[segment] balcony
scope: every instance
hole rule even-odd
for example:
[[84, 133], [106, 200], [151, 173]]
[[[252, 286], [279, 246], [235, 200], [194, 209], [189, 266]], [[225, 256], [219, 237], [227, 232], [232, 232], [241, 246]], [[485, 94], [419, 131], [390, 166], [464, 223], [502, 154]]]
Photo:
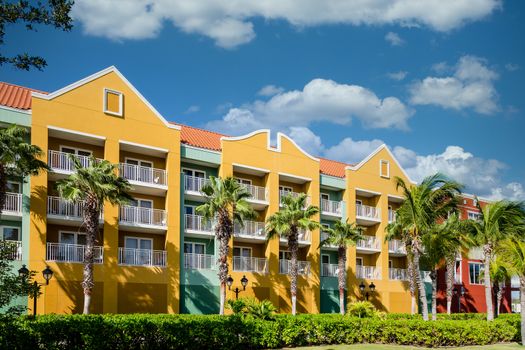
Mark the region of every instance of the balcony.
[[240, 184], [252, 195], [248, 200], [256, 210], [261, 210], [269, 205], [268, 197], [268, 192], [267, 188], [259, 186], [244, 184]]
[[388, 222], [391, 223], [395, 221], [396, 219], [396, 212], [394, 210], [390, 209], [388, 211]]
[[141, 194], [158, 195], [165, 195], [167, 188], [167, 172], [164, 170], [150, 167], [146, 167], [132, 164], [120, 163], [119, 168], [119, 175], [129, 181], [132, 186], [133, 191]]
[[[49, 150], [48, 155], [48, 165], [51, 169], [51, 172], [59, 176], [51, 177], [53, 179], [60, 178], [71, 174], [75, 171], [74, 164], [71, 157], [78, 159], [82, 167], [86, 168], [91, 165], [92, 158], [88, 156], [76, 155], [69, 153], [58, 151], [53, 150]], [[102, 159], [96, 159], [100, 161]]]
[[[57, 224], [72, 225], [77, 225], [83, 221], [83, 214], [84, 202], [73, 202], [67, 201], [60, 197], [52, 196], [48, 196], [47, 205], [47, 218], [49, 223]], [[103, 223], [103, 211], [101, 211], [100, 218], [99, 217], [100, 223]]]
[[404, 244], [402, 241], [393, 239], [395, 240], [391, 240], [388, 242], [389, 250], [389, 255], [395, 257], [407, 256], [406, 255], [406, 249]]
[[184, 256], [184, 268], [186, 269], [209, 270], [214, 269], [215, 265], [215, 257], [212, 255], [201, 254], [185, 253]]
[[[311, 232], [307, 230], [299, 229], [298, 234], [298, 242], [300, 247], [310, 245], [311, 241]], [[287, 245], [288, 240], [287, 237], [280, 237], [280, 241], [281, 245]]]
[[[290, 191], [286, 191], [280, 190], [279, 193], [279, 203], [281, 207], [283, 206], [283, 202], [282, 199], [286, 196], [290, 196], [290, 195], [295, 198], [304, 193], [299, 193]], [[305, 202], [305, 208], [311, 204], [311, 200], [310, 196], [307, 196]]]
[[166, 210], [145, 208], [133, 206], [121, 206], [120, 209], [119, 225], [126, 227], [126, 229], [130, 231], [147, 232], [152, 232], [165, 231], [167, 227]]
[[136, 266], [148, 266], [165, 267], [167, 259], [166, 258], [166, 251], [162, 250], [139, 249], [119, 247], [118, 252], [118, 261], [119, 265]]
[[5, 240], [4, 242], [4, 246], [6, 250], [7, 258], [9, 260], [22, 260], [22, 242], [20, 241]]
[[365, 226], [371, 226], [381, 222], [381, 212], [379, 208], [374, 207], [360, 204], [356, 204], [356, 220], [358, 225]]
[[339, 268], [338, 264], [322, 264], [321, 267], [321, 276], [326, 277], [338, 277], [339, 269]]
[[200, 177], [188, 176], [184, 176], [184, 189], [187, 199], [192, 200], [199, 201], [201, 202], [205, 200], [204, 196], [201, 192], [202, 187], [206, 184], [210, 182], [210, 180], [205, 178]]
[[2, 210], [2, 218], [9, 220], [19, 220], [22, 216], [22, 194], [18, 193], [6, 192], [4, 208]]
[[356, 246], [357, 252], [364, 254], [372, 254], [377, 253], [381, 251], [381, 244], [379, 240], [374, 236], [364, 236], [365, 238], [356, 242]]
[[389, 278], [390, 280], [394, 280], [407, 281], [408, 279], [408, 274], [407, 269], [397, 268], [389, 268]]
[[[49, 261], [61, 262], [76, 263], [84, 263], [85, 245], [68, 244], [60, 243], [47, 243], [46, 260]], [[103, 260], [103, 247], [99, 246], [95, 246], [93, 251], [95, 264], [102, 264]]]
[[342, 201], [334, 201], [325, 199], [321, 199], [320, 201], [321, 211], [321, 216], [322, 218], [331, 219], [335, 218], [339, 220], [342, 216]]
[[268, 274], [268, 263], [266, 258], [249, 257], [233, 256], [233, 271], [246, 272], [250, 272], [262, 274]]
[[381, 279], [381, 273], [379, 269], [377, 267], [373, 266], [369, 266], [357, 265], [356, 268], [356, 276], [357, 278], [366, 279], [373, 279], [377, 280]]
[[[339, 248], [335, 245], [329, 244], [331, 245], [323, 245], [323, 249], [328, 250], [336, 250]], [[321, 241], [323, 241], [328, 238], [328, 233], [323, 231], [321, 231], [320, 235]]]
[[234, 236], [237, 241], [244, 241], [249, 242], [255, 240], [264, 242], [266, 238], [265, 226], [265, 222], [245, 221], [243, 227], [237, 223], [234, 224]]
[[214, 233], [211, 222], [204, 220], [204, 217], [202, 216], [190, 214], [185, 214], [185, 235], [189, 237], [202, 237], [209, 238], [214, 236]]
[[[298, 275], [309, 275], [310, 271], [310, 262], [304, 261], [299, 261], [297, 262], [298, 268]], [[281, 259], [280, 261], [279, 259], [279, 273], [282, 274], [290, 274], [291, 268], [291, 261], [289, 260], [285, 260]]]

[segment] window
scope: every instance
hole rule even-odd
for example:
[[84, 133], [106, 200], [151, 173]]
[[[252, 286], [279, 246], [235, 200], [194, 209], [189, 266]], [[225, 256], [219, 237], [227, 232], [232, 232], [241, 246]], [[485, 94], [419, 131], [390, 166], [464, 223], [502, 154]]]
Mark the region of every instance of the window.
[[463, 201], [464, 206], [465, 205], [467, 204], [467, 200], [465, 198]]
[[118, 116], [123, 116], [123, 94], [117, 91], [108, 89], [104, 89], [103, 108], [104, 113], [113, 115]]
[[205, 254], [205, 246], [203, 243], [185, 242], [184, 245], [184, 252], [190, 254], [198, 254], [202, 255]]
[[250, 258], [252, 254], [252, 249], [249, 247], [234, 247], [233, 252], [233, 256], [248, 258]]
[[290, 260], [291, 258], [291, 253], [288, 251], [279, 251], [279, 259], [282, 260]]
[[468, 211], [468, 219], [475, 220], [480, 220], [481, 218], [481, 213]]
[[388, 267], [390, 270], [393, 266], [393, 262], [394, 261], [390, 260], [388, 262]]
[[195, 207], [193, 206], [184, 206], [185, 214], [188, 215], [195, 215]]
[[20, 229], [17, 227], [2, 226], [1, 229], [2, 236], [2, 240], [15, 241], [19, 241], [20, 239]]
[[358, 200], [360, 199], [356, 200], [356, 205], [362, 205], [362, 203], [363, 205], [362, 200]]
[[279, 186], [279, 191], [282, 192], [293, 192], [293, 188], [288, 186]]
[[17, 193], [21, 193], [21, 185], [20, 183], [8, 181], [6, 187], [6, 192]]
[[152, 250], [153, 239], [147, 238], [129, 237], [125, 237], [125, 248], [135, 249], [148, 250]]
[[329, 255], [325, 254], [322, 254], [322, 264], [330, 264], [330, 259]]
[[60, 231], [59, 234], [59, 243], [65, 244], [78, 245], [85, 245], [86, 243], [86, 234], [84, 233], [74, 232]]
[[186, 177], [187, 176], [188, 176], [200, 178], [204, 178], [206, 177], [206, 173], [203, 171], [198, 170], [190, 169], [183, 168], [182, 171]]
[[481, 273], [483, 269], [483, 264], [479, 263], [475, 263], [469, 262], [469, 280], [470, 284], [482, 284], [481, 281]]
[[74, 155], [88, 157], [92, 155], [92, 151], [88, 150], [82, 149], [66, 146], [60, 146], [60, 151], [66, 153]]
[[253, 182], [249, 179], [239, 178], [235, 178], [236, 181], [241, 184], [246, 185], [251, 185], [252, 183]]
[[321, 193], [321, 200], [324, 200], [328, 201], [329, 199], [329, 195], [325, 193]]
[[383, 177], [388, 178], [390, 177], [389, 170], [389, 161], [387, 160], [380, 160], [380, 176]]
[[473, 201], [473, 206], [477, 206], [478, 204], [478, 202], [475, 198]]
[[363, 258], [359, 257], [356, 257], [356, 265], [359, 266], [363, 266]]
[[326, 223], [321, 223], [321, 225], [322, 227], [328, 229], [326, 228], [330, 228], [330, 225]]
[[454, 277], [455, 283], [461, 284], [462, 282], [462, 277], [461, 264], [461, 260], [456, 260], [455, 263], [454, 273]]

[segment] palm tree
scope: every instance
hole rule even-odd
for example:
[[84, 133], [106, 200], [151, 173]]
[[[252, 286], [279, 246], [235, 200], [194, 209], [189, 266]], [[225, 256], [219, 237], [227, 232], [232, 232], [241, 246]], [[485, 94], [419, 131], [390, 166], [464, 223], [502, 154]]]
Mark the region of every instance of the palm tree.
[[210, 176], [209, 181], [202, 187], [201, 192], [206, 196], [206, 202], [196, 208], [196, 212], [204, 217], [204, 221], [211, 222], [217, 220], [215, 227], [215, 235], [219, 243], [218, 275], [220, 283], [220, 315], [224, 314], [226, 295], [226, 286], [229, 269], [227, 259], [229, 252], [229, 242], [233, 234], [234, 224], [244, 225], [244, 220], [248, 220], [254, 218], [256, 214], [247, 200], [251, 195], [244, 186], [239, 183], [234, 177], [228, 177], [223, 179]]
[[66, 178], [61, 180], [57, 181], [57, 188], [61, 197], [70, 202], [83, 202], [83, 222], [86, 228], [86, 242], [84, 258], [83, 280], [82, 285], [84, 293], [84, 301], [83, 314], [90, 314], [90, 308], [92, 291], [94, 284], [93, 272], [94, 254], [94, 244], [98, 231], [100, 214], [105, 200], [114, 205], [124, 204], [134, 199], [128, 192], [132, 188], [127, 180], [116, 175], [117, 165], [112, 164], [106, 160], [100, 161], [93, 157], [90, 158], [89, 166], [84, 167], [76, 157], [71, 156], [70, 158], [74, 166], [74, 172]]
[[344, 293], [346, 285], [346, 251], [347, 247], [355, 245], [357, 241], [364, 238], [363, 233], [363, 228], [360, 227], [353, 223], [337, 221], [332, 228], [324, 228], [323, 230], [328, 234], [326, 238], [321, 241], [320, 247], [327, 246], [337, 246], [338, 250], [338, 281], [339, 293], [340, 311], [341, 315], [345, 315], [344, 302]]
[[42, 150], [37, 146], [27, 143], [29, 133], [27, 129], [15, 125], [0, 130], [0, 215], [6, 202], [7, 180], [10, 177], [24, 178], [30, 175], [36, 175], [43, 170], [48, 170], [47, 164], [39, 159], [43, 154]]
[[502, 256], [497, 250], [494, 259], [491, 263], [490, 268], [490, 276], [492, 283], [492, 287], [496, 295], [496, 299], [494, 313], [494, 318], [497, 318], [499, 315], [503, 298], [503, 287], [506, 281], [512, 277], [508, 273], [508, 272]]
[[403, 232], [403, 235], [407, 235], [405, 241], [410, 244], [411, 256], [413, 266], [415, 273], [416, 284], [418, 288], [419, 296], [422, 307], [422, 313], [424, 320], [428, 320], [428, 313], [426, 295], [423, 282], [420, 275], [420, 257], [423, 250], [422, 241], [422, 237], [426, 233], [439, 221], [444, 219], [450, 211], [454, 210], [457, 204], [457, 196], [460, 192], [462, 186], [456, 182], [450, 180], [439, 173], [426, 178], [418, 185], [407, 185], [402, 178], [395, 177], [396, 189], [401, 189], [404, 195], [404, 199], [403, 203], [396, 212], [396, 220], [392, 225], [386, 226], [394, 235]]
[[503, 240], [519, 233], [518, 230], [521, 226], [525, 217], [525, 212], [523, 208], [523, 203], [503, 200], [488, 204], [482, 207], [476, 199], [480, 216], [479, 220], [465, 220], [466, 227], [477, 245], [482, 247], [484, 256], [484, 279], [487, 315], [487, 320], [490, 321], [494, 319], [491, 287], [490, 266], [499, 242]]
[[269, 216], [266, 223], [267, 241], [276, 236], [286, 237], [288, 241], [288, 248], [291, 254], [290, 271], [290, 285], [292, 304], [292, 315], [296, 314], [297, 281], [298, 269], [298, 238], [299, 230], [313, 230], [319, 228], [321, 224], [311, 219], [320, 212], [318, 206], [310, 206], [306, 207], [307, 201], [307, 195], [302, 193], [295, 197], [291, 195], [285, 195], [282, 199], [283, 208], [279, 211]]

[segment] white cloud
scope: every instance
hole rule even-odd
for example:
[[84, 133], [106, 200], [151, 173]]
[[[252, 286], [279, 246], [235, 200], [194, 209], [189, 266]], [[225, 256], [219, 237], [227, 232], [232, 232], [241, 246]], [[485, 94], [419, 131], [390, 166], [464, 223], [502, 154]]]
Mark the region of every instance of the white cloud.
[[512, 63], [509, 63], [505, 64], [505, 69], [509, 71], [509, 72], [513, 72], [518, 70], [519, 68], [520, 70], [520, 66], [518, 64]]
[[[359, 119], [365, 127], [374, 128], [391, 128], [408, 129], [407, 122], [414, 112], [395, 97], [386, 97], [382, 99], [369, 89], [356, 85], [340, 84], [332, 80], [314, 79], [304, 86], [302, 90], [285, 91], [273, 96], [268, 100], [258, 100], [230, 110], [221, 120], [211, 122], [206, 126], [233, 134], [241, 134], [251, 130], [255, 126], [281, 130], [291, 126], [307, 126], [315, 122], [328, 122], [345, 125], [350, 124], [353, 118]], [[240, 117], [243, 122], [238, 122]]]
[[284, 88], [273, 85], [267, 85], [265, 86], [259, 90], [257, 94], [261, 96], [272, 96], [283, 92], [284, 90]]
[[184, 114], [188, 114], [195, 113], [200, 111], [200, 106], [196, 105], [193, 105], [189, 107], [188, 108], [184, 113]]
[[405, 41], [396, 33], [392, 32], [388, 32], [385, 36], [385, 40], [390, 43], [391, 46], [401, 46], [405, 44]]
[[324, 151], [324, 147], [319, 136], [315, 134], [309, 129], [305, 127], [290, 127], [288, 135], [305, 151], [312, 155], [321, 155]]
[[399, 71], [397, 72], [392, 72], [387, 74], [387, 75], [389, 78], [394, 80], [401, 81], [405, 79], [408, 73], [409, 72], [403, 71]]
[[453, 67], [449, 66], [447, 62], [439, 62], [433, 65], [432, 66], [432, 70], [439, 74], [444, 74], [453, 71]]
[[325, 150], [324, 155], [326, 158], [337, 160], [351, 164], [359, 162], [365, 158], [384, 143], [382, 140], [375, 139], [373, 140], [354, 140], [349, 137], [345, 138], [339, 143]]
[[498, 187], [491, 189], [491, 193], [486, 197], [493, 200], [499, 200], [503, 199], [521, 201], [525, 200], [525, 190], [522, 184], [516, 182], [512, 182], [508, 184], [501, 187]]
[[205, 36], [212, 39], [220, 47], [231, 48], [249, 42], [256, 37], [252, 22], [257, 18], [268, 20], [283, 20], [297, 27], [309, 27], [329, 24], [368, 25], [381, 25], [424, 26], [437, 31], [448, 31], [470, 22], [479, 20], [501, 8], [501, 0], [427, 0], [423, 3], [416, 0], [402, 0], [382, 1], [372, 0], [350, 1], [328, 0], [324, 1], [310, 0], [264, 0], [256, 1], [234, 0], [204, 0], [198, 1], [176, 0], [122, 0], [118, 1], [100, 0], [76, 0], [72, 13], [75, 19], [81, 22], [85, 33], [115, 39], [143, 39], [157, 36], [165, 23], [170, 23], [183, 32]]
[[[487, 66], [486, 60], [473, 56], [463, 56], [459, 60], [455, 67], [455, 70], [452, 76], [442, 77], [428, 77], [420, 81], [415, 82], [410, 88], [411, 98], [411, 103], [418, 105], [436, 105], [444, 108], [457, 110], [472, 109], [481, 114], [493, 114], [499, 110], [498, 103], [498, 94], [494, 86], [494, 81], [498, 78], [498, 74]], [[443, 68], [443, 64], [439, 64], [439, 69]]]

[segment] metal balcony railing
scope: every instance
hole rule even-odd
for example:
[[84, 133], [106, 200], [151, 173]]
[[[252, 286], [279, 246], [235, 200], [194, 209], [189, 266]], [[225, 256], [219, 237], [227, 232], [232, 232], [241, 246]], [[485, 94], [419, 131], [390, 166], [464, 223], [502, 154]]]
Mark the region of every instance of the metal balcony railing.
[[340, 201], [334, 201], [325, 199], [321, 199], [321, 212], [332, 214], [340, 216], [342, 215], [342, 202]]
[[215, 264], [213, 255], [200, 254], [184, 253], [184, 269], [204, 269], [209, 270], [214, 268]]
[[4, 242], [4, 246], [6, 250], [7, 258], [10, 260], [22, 260], [22, 242], [20, 241], [5, 240]]
[[249, 257], [233, 256], [233, 271], [251, 272], [264, 274], [268, 274], [268, 263], [266, 258]]
[[392, 280], [404, 280], [402, 281], [408, 280], [408, 274], [407, 269], [397, 268], [389, 268], [389, 279]]
[[363, 236], [366, 238], [357, 241], [356, 244], [357, 248], [380, 250], [381, 248], [380, 241], [374, 236]]
[[[83, 263], [84, 261], [85, 249], [85, 245], [70, 244], [58, 243], [47, 243], [46, 261], [51, 261], [62, 262]], [[94, 263], [99, 264], [103, 263], [103, 247], [99, 246], [95, 246], [93, 251], [94, 255]]]
[[[283, 204], [283, 200], [282, 199], [286, 196], [298, 197], [300, 194], [304, 194], [305, 193], [300, 193], [289, 191], [280, 190], [279, 193], [279, 202], [281, 206]], [[311, 204], [311, 200], [310, 196], [307, 196], [305, 202], [305, 208]]]
[[396, 212], [394, 210], [390, 209], [388, 211], [388, 222], [391, 223], [395, 221], [396, 219]]
[[[291, 270], [291, 261], [289, 260], [285, 260], [281, 259], [280, 261], [279, 259], [279, 273], [282, 274], [289, 274]], [[301, 275], [308, 275], [310, 272], [310, 262], [304, 261], [299, 261], [297, 262], [298, 268], [298, 274]]]
[[165, 210], [145, 208], [133, 206], [120, 206], [120, 216], [119, 221], [123, 223], [143, 225], [149, 225], [166, 227], [167, 225], [166, 214]]
[[[52, 196], [48, 196], [47, 205], [47, 214], [50, 215], [61, 217], [68, 219], [74, 219], [78, 220], [83, 218], [84, 202], [73, 202], [67, 201], [60, 197]], [[103, 219], [103, 212], [101, 209], [100, 219]]]
[[[75, 171], [74, 164], [71, 157], [75, 157], [79, 160], [81, 165], [85, 168], [91, 165], [92, 158], [88, 156], [76, 155], [64, 152], [49, 150], [48, 155], [48, 164], [51, 169], [60, 171], [65, 172], [71, 172]], [[101, 158], [96, 160], [101, 161]]]
[[338, 264], [326, 264], [326, 263], [321, 265], [321, 276], [328, 277], [338, 277], [339, 269], [339, 268]]
[[201, 232], [212, 233], [213, 231], [211, 222], [205, 220], [203, 216], [196, 215], [190, 214], [185, 214], [185, 229], [188, 230]]
[[139, 249], [119, 247], [118, 252], [118, 262], [120, 265], [143, 266], [153, 266], [166, 267], [166, 251], [162, 250]]
[[242, 227], [237, 223], [234, 224], [234, 235], [239, 235], [252, 237], [257, 238], [266, 238], [265, 229], [265, 223], [263, 222], [248, 221], [244, 221], [244, 226]]
[[184, 179], [184, 187], [185, 191], [200, 192], [201, 192], [202, 187], [211, 180], [205, 178], [190, 176], [185, 176]]
[[9, 214], [7, 213], [18, 215], [22, 213], [22, 194], [18, 193], [6, 192], [5, 197], [5, 203], [3, 208], [2, 211], [3, 214]]
[[[301, 229], [299, 229], [298, 232], [298, 241], [301, 242], [311, 242], [311, 232], [307, 230]], [[288, 241], [287, 237], [282, 236], [280, 239], [281, 241], [286, 242]]]
[[371, 279], [381, 279], [381, 273], [379, 269], [377, 267], [373, 266], [367, 266], [359, 265], [357, 266], [356, 267], [356, 277], [358, 278]]
[[380, 219], [380, 209], [375, 207], [365, 205], [357, 204], [356, 207], [356, 216], [358, 217], [370, 219]]
[[246, 184], [242, 184], [240, 185], [244, 186], [251, 195], [250, 199], [264, 202], [268, 201], [268, 190], [264, 187], [253, 185]]
[[167, 174], [166, 170], [148, 167], [125, 163], [120, 163], [119, 167], [120, 173], [119, 171], [120, 176], [130, 181], [138, 182], [143, 184], [150, 185], [156, 185], [167, 186]]
[[404, 244], [401, 240], [393, 239], [395, 240], [390, 240], [388, 243], [389, 251], [390, 253], [401, 254], [406, 254], [406, 249]]

